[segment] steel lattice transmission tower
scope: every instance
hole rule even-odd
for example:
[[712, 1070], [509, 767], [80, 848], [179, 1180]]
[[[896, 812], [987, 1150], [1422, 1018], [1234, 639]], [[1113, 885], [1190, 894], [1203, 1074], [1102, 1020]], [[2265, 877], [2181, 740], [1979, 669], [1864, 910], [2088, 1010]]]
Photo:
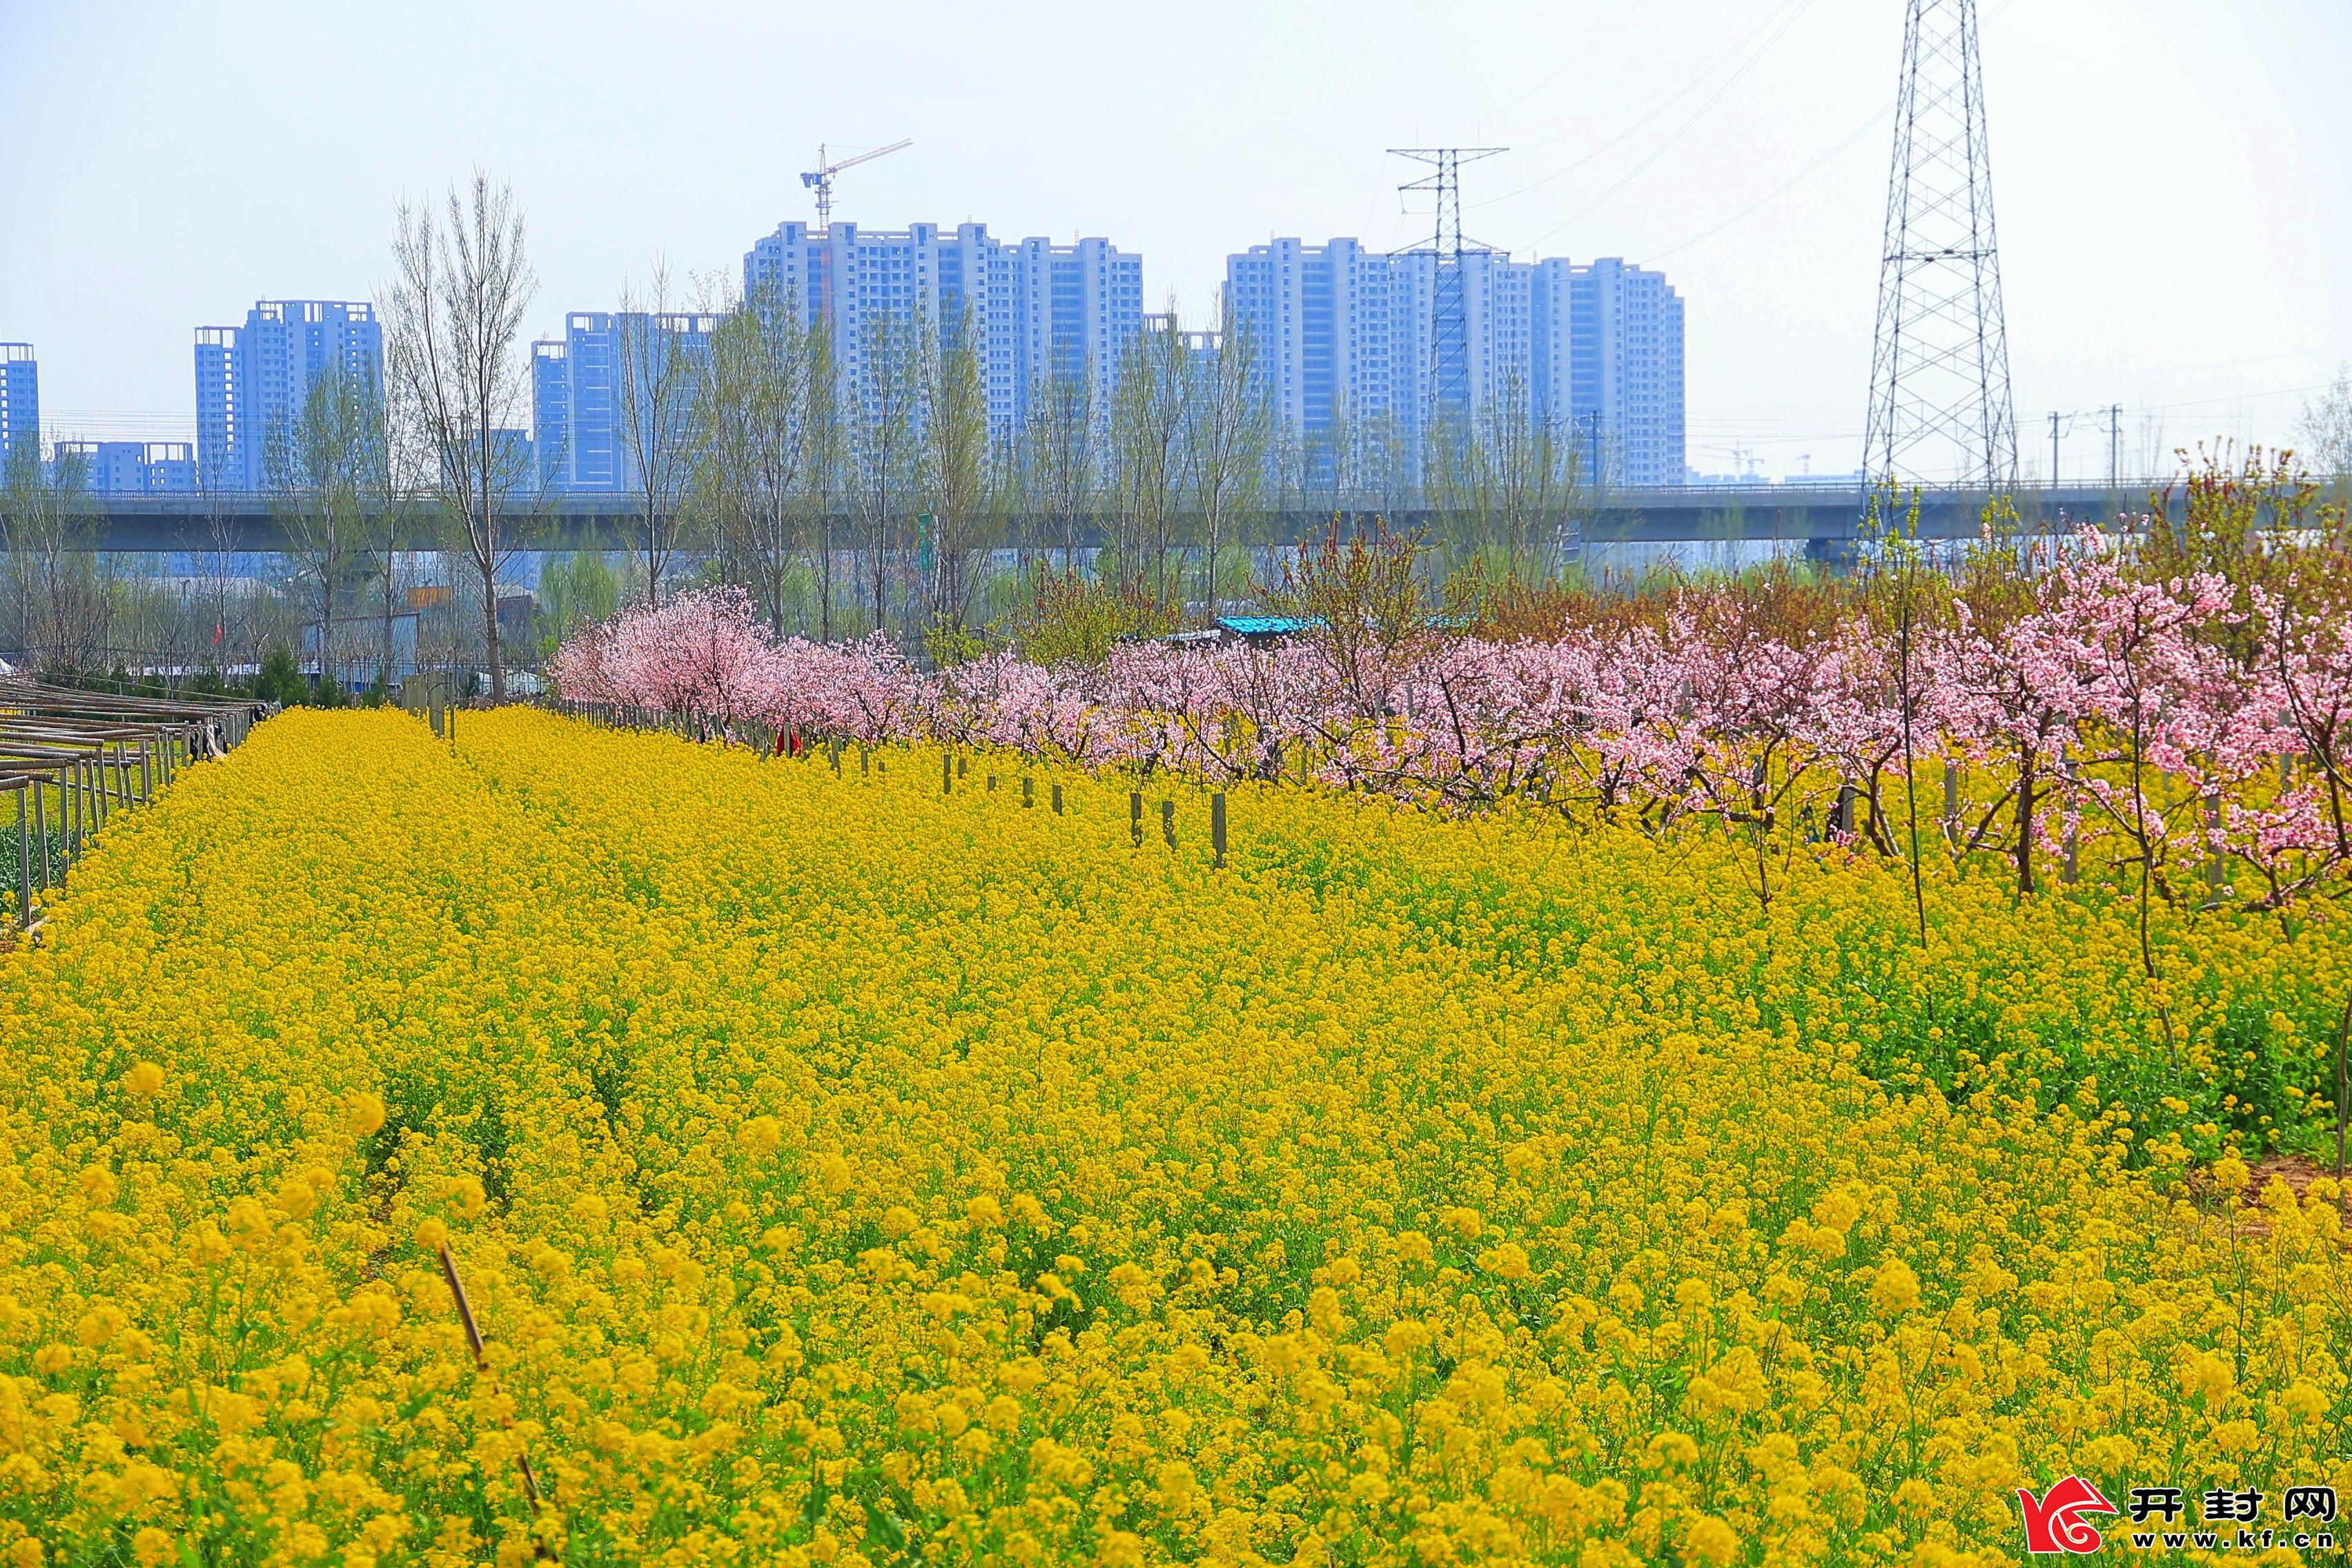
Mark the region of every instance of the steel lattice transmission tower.
[[1415, 249], [1433, 255], [1428, 382], [1424, 389], [1425, 429], [1445, 416], [1467, 416], [1471, 403], [1466, 287], [1462, 261], [1465, 251], [1484, 252], [1488, 247], [1465, 241], [1462, 230], [1459, 172], [1461, 164], [1496, 155], [1507, 149], [1490, 148], [1391, 148], [1390, 153], [1431, 165], [1433, 174], [1398, 187], [1402, 194], [1431, 192], [1434, 198], [1434, 232], [1430, 243]]
[[1909, 0], [1885, 227], [1864, 461], [1864, 478], [1873, 488], [1957, 483], [1994, 494], [2015, 484], [2018, 455], [2000, 274], [1975, 0]]

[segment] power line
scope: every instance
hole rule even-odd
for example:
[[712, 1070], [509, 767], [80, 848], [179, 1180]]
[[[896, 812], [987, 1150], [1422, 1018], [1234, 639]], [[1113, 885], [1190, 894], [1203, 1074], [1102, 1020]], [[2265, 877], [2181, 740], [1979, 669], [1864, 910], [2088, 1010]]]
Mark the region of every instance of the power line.
[[[1681, 88], [1657, 103], [1652, 110], [1611, 139], [1564, 166], [1528, 184], [1471, 205], [1480, 207], [1508, 201], [1541, 187], [1599, 159], [1667, 113], [1677, 104], [1705, 85], [1725, 63], [1784, 16], [1788, 17], [1810, 5], [1812, 0], [1787, 0], [1780, 11], [1764, 17], [1727, 45]], [[1522, 151], [1536, 151], [1576, 139], [1575, 132], [1524, 145]]]
[[1539, 246], [1566, 228], [1580, 222], [1633, 184], [1688, 133], [1748, 76], [1793, 25], [1811, 0], [1801, 0], [1779, 27], [1718, 89], [1647, 156], [1613, 184], [1559, 224], [1530, 242], [1531, 247]]
[[[1896, 107], [1896, 100], [1889, 100], [1844, 138], [1803, 170], [1765, 195], [1704, 232], [1664, 250], [1651, 253], [1644, 260], [1654, 262], [1694, 247], [1745, 219], [1819, 171], [1879, 123]], [[1499, 201], [1537, 187], [1592, 161], [1646, 125], [1708, 79], [1727, 57], [1773, 23], [1774, 16], [1766, 17], [1700, 72], [1694, 79], [1627, 130], [1576, 163], [1517, 191], [1491, 200]], [[2018, 0], [2001, 0], [1985, 15], [1988, 21], [1997, 18], [2016, 4]], [[1553, 143], [1538, 142], [1531, 144], [1538, 148]], [[1533, 243], [1539, 245], [1549, 233]]]
[[1891, 100], [1812, 163], [1769, 193], [1696, 237], [1644, 258], [1643, 265], [1650, 265], [1700, 244], [1745, 219], [1819, 172], [1867, 133], [1880, 125], [1896, 106]]

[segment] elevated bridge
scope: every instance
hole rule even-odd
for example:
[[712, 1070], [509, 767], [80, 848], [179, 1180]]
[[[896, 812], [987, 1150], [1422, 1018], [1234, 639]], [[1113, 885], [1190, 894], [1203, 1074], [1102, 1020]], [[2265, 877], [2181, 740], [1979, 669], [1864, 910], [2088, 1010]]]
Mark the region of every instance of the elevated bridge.
[[[1864, 500], [1852, 485], [1792, 484], [1627, 489], [1610, 492], [1576, 510], [1572, 521], [1587, 542], [1649, 545], [1774, 542], [1818, 556], [1839, 555], [1864, 533]], [[286, 529], [265, 494], [110, 495], [93, 498], [99, 550], [124, 553], [200, 552], [275, 552], [288, 548]], [[509, 534], [524, 552], [628, 549], [640, 533], [636, 503], [627, 496], [565, 494], [518, 502], [505, 521]], [[2120, 487], [2022, 487], [2007, 497], [2026, 533], [2052, 533], [2150, 506], [2151, 483], [2129, 480]], [[1369, 495], [1323, 499], [1276, 513], [1272, 537], [1254, 529], [1247, 543], [1278, 545], [1314, 536], [1336, 510], [1355, 518], [1386, 511], [1391, 521], [1407, 527], [1429, 520], [1419, 507], [1389, 509]], [[1918, 497], [1917, 534], [1926, 539], [1956, 540], [1977, 536], [1988, 499], [1981, 490], [1932, 490]], [[424, 551], [445, 548], [447, 537], [425, 510], [412, 507], [398, 527], [397, 548]], [[1063, 543], [1061, 527], [1041, 517], [1018, 523], [1003, 547], [1052, 549]], [[843, 517], [837, 534], [845, 549], [856, 542], [856, 522]], [[1081, 545], [1099, 544], [1107, 531], [1098, 522], [1081, 531]], [[1895, 511], [1908, 513], [1907, 495]]]

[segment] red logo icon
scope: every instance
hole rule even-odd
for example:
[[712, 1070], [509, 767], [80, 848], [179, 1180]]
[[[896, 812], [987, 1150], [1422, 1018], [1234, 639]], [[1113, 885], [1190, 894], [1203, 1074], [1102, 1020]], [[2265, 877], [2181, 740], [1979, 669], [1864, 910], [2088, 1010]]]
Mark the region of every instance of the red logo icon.
[[2084, 1555], [2098, 1552], [2105, 1542], [2099, 1530], [2080, 1516], [2088, 1513], [2116, 1513], [2119, 1511], [2092, 1484], [2072, 1475], [2053, 1485], [2038, 1500], [2031, 1491], [2020, 1488], [2018, 1494], [2030, 1553], [2072, 1552]]

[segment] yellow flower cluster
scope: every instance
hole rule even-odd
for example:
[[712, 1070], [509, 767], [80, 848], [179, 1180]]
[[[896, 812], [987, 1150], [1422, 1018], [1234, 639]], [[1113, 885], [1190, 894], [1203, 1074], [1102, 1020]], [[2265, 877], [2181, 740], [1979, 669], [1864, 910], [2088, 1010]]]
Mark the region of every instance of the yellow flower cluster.
[[[2351, 1484], [2347, 1263], [2331, 1183], [2258, 1194], [2233, 1157], [2191, 1184], [2087, 1082], [1957, 1092], [1865, 1073], [1937, 1026], [2020, 1070], [2053, 1028], [2136, 1059], [2132, 933], [2081, 905], [2017, 908], [1987, 883], [1935, 886], [1924, 952], [1900, 876], [1799, 867], [1769, 911], [1742, 884], [1734, 846], [1433, 817], [1272, 789], [1233, 796], [1230, 865], [1214, 868], [1192, 787], [1151, 784], [1139, 846], [1124, 783], [1045, 773], [1026, 807], [1013, 763], [980, 757], [945, 795], [936, 751], [793, 763], [509, 710], [467, 721], [454, 752], [401, 714], [291, 712], [111, 833], [0, 987], [0, 1564], [729, 1563], [2011, 1563], [2021, 1548], [2013, 1489], [2078, 1472], [2101, 1487]], [[2191, 1050], [2289, 958], [2252, 934], [2183, 979], [2170, 1013]], [[488, 1344], [478, 1371], [439, 1260], [446, 1244]], [[2294, 961], [2340, 975], [2343, 954], [2305, 932]]]

